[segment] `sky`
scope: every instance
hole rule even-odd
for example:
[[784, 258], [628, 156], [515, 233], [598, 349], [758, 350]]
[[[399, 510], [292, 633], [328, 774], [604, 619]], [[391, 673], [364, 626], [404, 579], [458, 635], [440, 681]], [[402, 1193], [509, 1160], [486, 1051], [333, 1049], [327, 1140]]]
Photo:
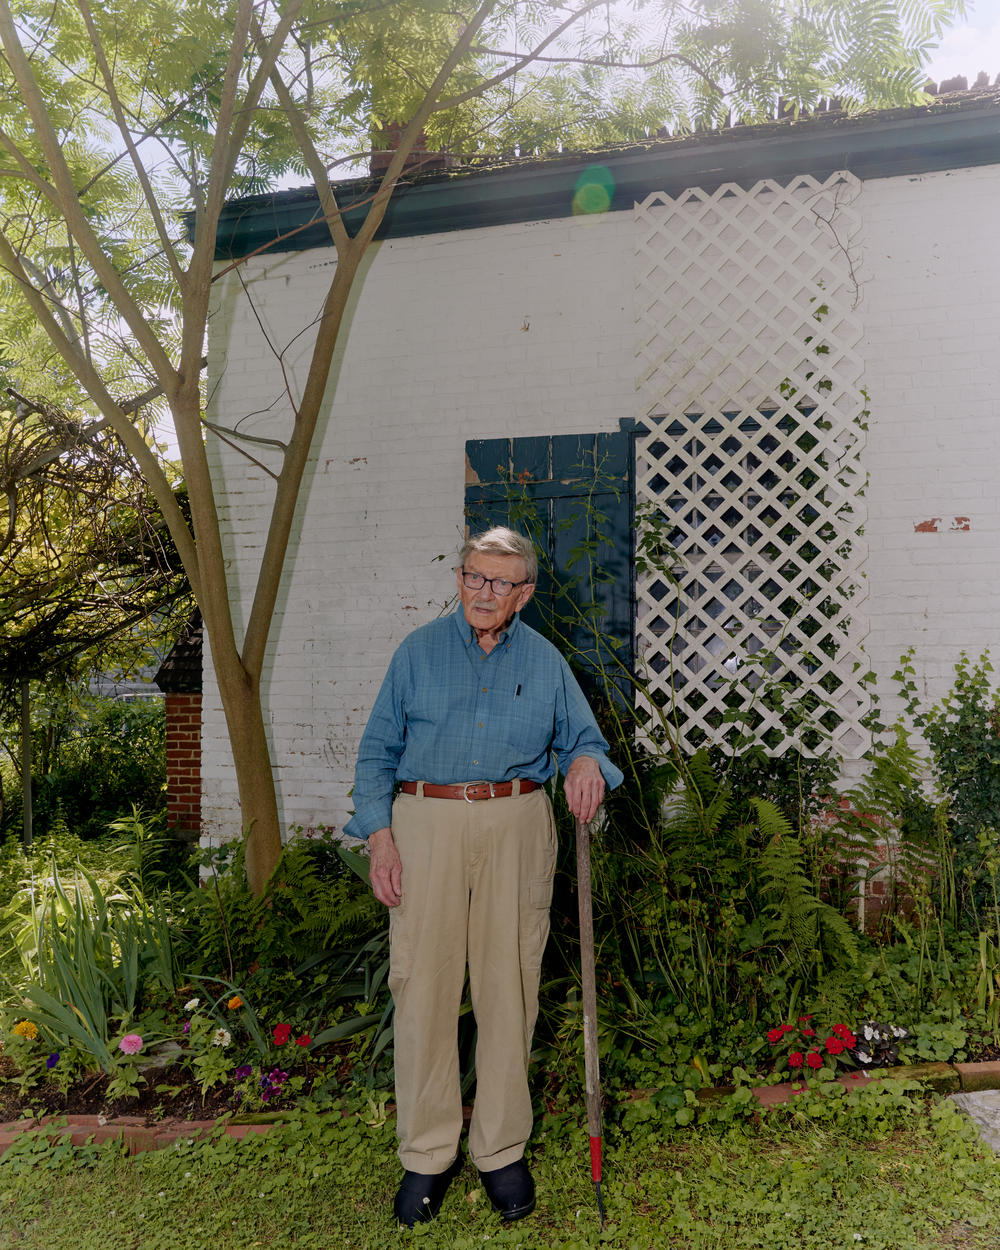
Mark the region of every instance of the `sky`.
[[1000, 0], [967, 0], [967, 16], [945, 33], [938, 50], [933, 53], [928, 70], [930, 78], [937, 82], [963, 74], [972, 86], [979, 71], [986, 70], [991, 84], [1000, 72]]

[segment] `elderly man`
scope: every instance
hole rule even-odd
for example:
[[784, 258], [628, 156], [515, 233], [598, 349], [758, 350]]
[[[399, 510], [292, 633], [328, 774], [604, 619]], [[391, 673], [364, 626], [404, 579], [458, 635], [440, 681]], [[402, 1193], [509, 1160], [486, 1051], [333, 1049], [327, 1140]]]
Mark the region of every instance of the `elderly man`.
[[456, 1032], [467, 964], [478, 1031], [476, 1054], [477, 1089], [469, 1136], [470, 1152], [493, 1207], [509, 1222], [529, 1214], [535, 1206], [534, 1182], [522, 1155], [533, 1124], [527, 1070], [556, 859], [556, 830], [545, 784], [559, 766], [570, 811], [585, 821], [594, 817], [605, 790], [622, 780], [583, 695], [563, 657], [516, 615], [532, 597], [538, 560], [530, 540], [498, 527], [464, 544], [456, 573], [461, 609], [413, 632], [395, 652], [361, 741], [354, 788], [356, 812], [345, 831], [369, 840], [371, 883], [377, 898], [390, 908], [390, 986], [395, 1004], [395, 1068], [399, 1156], [405, 1171], [393, 1208], [402, 1225], [433, 1218], [460, 1163], [459, 1136], [463, 1125]]

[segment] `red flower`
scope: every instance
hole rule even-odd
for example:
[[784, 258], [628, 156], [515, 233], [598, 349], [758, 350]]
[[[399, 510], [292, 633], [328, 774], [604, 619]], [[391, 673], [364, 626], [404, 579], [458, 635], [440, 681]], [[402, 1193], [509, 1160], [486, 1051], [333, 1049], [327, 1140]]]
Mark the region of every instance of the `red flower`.
[[803, 1063], [803, 1055], [801, 1051], [796, 1051], [789, 1054], [788, 1059], [788, 1064], [790, 1068], [800, 1068]]
[[840, 1054], [845, 1048], [844, 1042], [835, 1037], [831, 1036], [826, 1041], [825, 1046], [828, 1053], [832, 1055]]
[[306, 1033], [295, 1039], [295, 1045], [303, 1047], [310, 1045], [312, 1040], [310, 1034]]
[[805, 1060], [808, 1065], [814, 1069], [820, 1068], [823, 1063], [822, 1055], [817, 1051], [813, 1050], [808, 1053]]
[[807, 1037], [814, 1037], [816, 1034], [816, 1030], [811, 1028], [803, 1028], [801, 1031], [802, 1036]]
[[832, 1031], [840, 1040], [844, 1042], [846, 1047], [853, 1048], [856, 1044], [856, 1037], [847, 1026], [841, 1023], [833, 1026]]
[[273, 1038], [276, 1045], [281, 1046], [285, 1045], [289, 1039], [291, 1032], [291, 1028], [290, 1024], [280, 1023], [273, 1028]]
[[798, 1017], [798, 1023], [807, 1022], [813, 1018], [812, 1014], [808, 1015], [805, 1015]]
[[785, 1031], [783, 1025], [775, 1028], [768, 1030], [767, 1035], [768, 1039], [771, 1044], [776, 1044], [782, 1037]]

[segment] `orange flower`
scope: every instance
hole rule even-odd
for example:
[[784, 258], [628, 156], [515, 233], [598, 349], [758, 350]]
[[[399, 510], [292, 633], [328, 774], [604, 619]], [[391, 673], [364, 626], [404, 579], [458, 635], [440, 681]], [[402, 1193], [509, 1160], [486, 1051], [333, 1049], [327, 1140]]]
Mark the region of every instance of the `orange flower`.
[[243, 1001], [239, 995], [235, 995], [229, 999], [227, 1005], [229, 1009], [234, 1010], [243, 1006]]

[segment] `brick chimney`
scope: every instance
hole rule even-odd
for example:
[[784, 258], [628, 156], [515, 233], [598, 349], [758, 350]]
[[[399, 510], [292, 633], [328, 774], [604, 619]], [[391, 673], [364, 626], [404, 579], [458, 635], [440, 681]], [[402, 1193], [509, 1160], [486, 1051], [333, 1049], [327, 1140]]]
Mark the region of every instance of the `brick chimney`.
[[[425, 172], [458, 167], [461, 163], [459, 158], [449, 153], [428, 151], [426, 137], [422, 130], [410, 154], [406, 157], [403, 172]], [[406, 127], [405, 123], [394, 122], [388, 124], [382, 131], [387, 141], [386, 147], [372, 150], [370, 160], [370, 172], [373, 177], [383, 175], [396, 151]]]

